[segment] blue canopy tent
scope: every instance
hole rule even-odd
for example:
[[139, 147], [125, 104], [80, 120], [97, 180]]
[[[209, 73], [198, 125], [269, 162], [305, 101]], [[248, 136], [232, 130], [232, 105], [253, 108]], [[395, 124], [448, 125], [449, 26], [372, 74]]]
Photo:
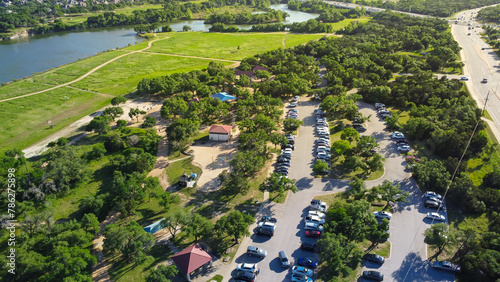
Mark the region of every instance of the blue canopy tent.
[[215, 94], [210, 97], [215, 98], [216, 98], [223, 102], [230, 100], [233, 100], [238, 99], [234, 96], [230, 95], [226, 92], [222, 92]]

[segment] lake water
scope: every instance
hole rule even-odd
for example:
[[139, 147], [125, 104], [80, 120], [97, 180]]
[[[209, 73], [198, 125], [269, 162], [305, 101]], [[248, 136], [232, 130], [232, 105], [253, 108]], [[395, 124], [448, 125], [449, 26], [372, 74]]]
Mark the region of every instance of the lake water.
[[[0, 41], [0, 82], [6, 82], [32, 75], [33, 73], [42, 72], [48, 69], [76, 61], [80, 59], [92, 56], [100, 52], [119, 47], [124, 47], [130, 44], [135, 44], [144, 40], [133, 31], [133, 27], [115, 27], [111, 28], [95, 29], [78, 32], [65, 32], [34, 36], [17, 40]], [[270, 5], [272, 9], [284, 11], [291, 15], [284, 23], [302, 22], [317, 17], [317, 14], [310, 14], [298, 11], [292, 11], [288, 9], [286, 4], [279, 4], [275, 5]], [[204, 24], [202, 20], [195, 20], [191, 21], [183, 21], [170, 24], [174, 31], [181, 31], [184, 25], [189, 25], [193, 31], [207, 31], [212, 25]], [[252, 25], [236, 25], [242, 29], [249, 29]]]

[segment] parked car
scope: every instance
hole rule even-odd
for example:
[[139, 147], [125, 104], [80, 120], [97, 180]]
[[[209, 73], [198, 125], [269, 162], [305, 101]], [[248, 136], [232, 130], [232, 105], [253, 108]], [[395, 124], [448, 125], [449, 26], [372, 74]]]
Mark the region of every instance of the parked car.
[[484, 79], [480, 82], [483, 83], [487, 83], [488, 82], [487, 78], [482, 78]]
[[311, 222], [320, 224], [324, 224], [325, 223], [325, 219], [320, 218], [316, 216], [314, 216], [309, 215], [305, 217], [305, 221], [307, 222]]
[[285, 137], [289, 139], [291, 139], [289, 138], [293, 139], [297, 136], [287, 133], [283, 135], [285, 136]]
[[234, 278], [237, 279], [250, 282], [254, 282], [256, 277], [255, 273], [244, 271], [238, 271], [235, 276]]
[[310, 212], [311, 211], [314, 211], [325, 212], [327, 207], [324, 205], [315, 204], [311, 204], [309, 207]]
[[377, 271], [363, 271], [362, 277], [368, 279], [379, 281], [383, 281], [384, 275]]
[[324, 218], [327, 216], [324, 213], [316, 211], [308, 211], [308, 215], [311, 216], [316, 216], [320, 218]]
[[407, 162], [419, 162], [420, 160], [420, 158], [413, 156], [406, 156], [406, 158], [405, 158]]
[[385, 108], [385, 104], [381, 103], [375, 103], [375, 108], [377, 109], [381, 108]]
[[322, 205], [326, 206], [326, 203], [322, 201], [317, 199], [312, 199], [314, 200], [311, 200], [310, 204], [313, 205]]
[[321, 141], [319, 142], [317, 142], [317, 146], [326, 146], [324, 147], [329, 146], [329, 143]]
[[291, 160], [291, 158], [286, 156], [278, 156], [278, 159], [277, 159], [279, 163], [286, 162], [290, 162]]
[[256, 274], [260, 273], [260, 268], [259, 270], [258, 264], [246, 263], [242, 263], [237, 265], [237, 270], [240, 271], [244, 271], [251, 272]]
[[247, 249], [247, 255], [251, 256], [255, 256], [259, 257], [264, 258], [267, 256], [267, 251], [258, 247], [253, 246], [249, 246]]
[[294, 139], [288, 138], [287, 137], [288, 143], [289, 144], [295, 144], [295, 143]]
[[312, 278], [309, 277], [303, 274], [296, 273], [292, 273], [291, 280], [293, 282], [311, 282], [313, 281]]
[[292, 99], [292, 102], [297, 102], [299, 98], [300, 97], [296, 96]]
[[301, 244], [300, 248], [303, 250], [307, 251], [316, 252], [318, 251], [318, 247], [317, 247], [316, 243], [304, 241], [305, 242], [301, 242]]
[[312, 277], [313, 273], [313, 271], [312, 270], [302, 266], [293, 266], [292, 269], [292, 274], [296, 274], [294, 273], [305, 275], [311, 277]]
[[379, 255], [373, 254], [365, 254], [363, 258], [368, 261], [371, 261], [377, 263], [383, 264], [385, 262], [385, 258]]
[[317, 262], [309, 258], [301, 257], [300, 257], [297, 262], [297, 263], [299, 266], [303, 266], [308, 268], [313, 269], [317, 268], [318, 264]]
[[443, 201], [441, 201], [443, 200], [437, 197], [428, 197], [427, 200], [429, 201], [433, 201], [439, 204], [442, 204]]
[[295, 102], [291, 103], [287, 106], [290, 108], [293, 108], [298, 106], [299, 105]]
[[398, 146], [397, 149], [398, 151], [403, 152], [407, 152], [411, 150], [411, 147], [407, 145], [401, 145], [403, 146]]
[[391, 137], [394, 139], [403, 139], [405, 138], [403, 133], [396, 131], [392, 133]]
[[277, 221], [277, 219], [275, 218], [273, 218], [269, 216], [264, 216], [262, 217], [261, 217], [260, 221], [263, 222], [271, 222], [276, 223]]
[[305, 236], [308, 237], [313, 238], [317, 238], [321, 237], [322, 232], [318, 230], [306, 230], [305, 232]]
[[437, 209], [439, 208], [441, 204], [434, 201], [427, 200], [424, 204], [425, 207], [428, 208], [432, 208]]
[[273, 230], [276, 226], [276, 223], [275, 222], [267, 221], [262, 221], [258, 223], [258, 226], [261, 227], [272, 228]]
[[351, 125], [354, 126], [352, 127], [358, 131], [363, 132], [367, 130], [363, 125], [359, 124], [355, 124]]
[[259, 227], [256, 232], [257, 235], [262, 235], [271, 237], [274, 236], [274, 230], [273, 228], [263, 227]]
[[442, 199], [442, 196], [441, 195], [436, 193], [437, 192], [430, 191], [426, 191], [424, 195], [427, 199], [428, 198], [432, 197]]
[[463, 76], [459, 79], [462, 81], [468, 81], [468, 78], [464, 76]]
[[312, 222], [305, 222], [305, 230], [314, 230], [323, 231], [323, 227], [324, 228], [322, 224], [320, 224]]
[[374, 214], [376, 218], [385, 218], [390, 220], [392, 218], [392, 214], [388, 212], [382, 211], [376, 211], [378, 212], [373, 212], [373, 214]]
[[441, 221], [445, 221], [445, 217], [444, 216], [439, 214], [435, 212], [429, 212], [431, 213], [427, 213], [426, 218], [433, 220]]
[[403, 139], [398, 139], [396, 143], [397, 146], [409, 145], [409, 142], [407, 140]]
[[278, 257], [280, 261], [282, 267], [284, 268], [288, 268], [290, 265], [289, 259], [288, 258], [285, 252], [284, 251], [280, 251], [278, 255]]
[[438, 270], [442, 270], [454, 272], [459, 272], [461, 271], [461, 267], [459, 265], [451, 263], [452, 262], [446, 261], [434, 261], [432, 265], [432, 267], [438, 269]]
[[296, 147], [292, 144], [282, 144], [281, 147], [281, 149], [286, 149], [288, 148], [294, 150], [295, 148]]

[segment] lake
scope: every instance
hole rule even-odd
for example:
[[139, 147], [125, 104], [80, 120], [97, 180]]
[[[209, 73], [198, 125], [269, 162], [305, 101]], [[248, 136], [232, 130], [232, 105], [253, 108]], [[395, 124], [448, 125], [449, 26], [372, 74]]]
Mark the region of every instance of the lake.
[[[38, 35], [16, 40], [0, 41], [0, 82], [7, 82], [13, 79], [18, 79], [62, 65], [76, 61], [80, 59], [92, 56], [100, 52], [119, 47], [124, 47], [130, 44], [135, 44], [144, 40], [133, 31], [133, 27], [128, 26], [126, 27], [117, 27], [68, 32], [53, 33], [44, 35]], [[288, 9], [286, 4], [270, 5], [272, 9], [284, 11], [291, 15], [283, 23], [303, 22], [315, 18], [319, 15], [317, 14], [311, 14], [298, 11], [293, 11]], [[193, 20], [191, 21], [181, 21], [170, 24], [174, 31], [182, 31], [183, 25], [189, 25], [193, 31], [207, 31], [212, 26], [209, 24], [204, 24], [202, 20]], [[242, 29], [250, 29], [252, 25], [235, 25]]]

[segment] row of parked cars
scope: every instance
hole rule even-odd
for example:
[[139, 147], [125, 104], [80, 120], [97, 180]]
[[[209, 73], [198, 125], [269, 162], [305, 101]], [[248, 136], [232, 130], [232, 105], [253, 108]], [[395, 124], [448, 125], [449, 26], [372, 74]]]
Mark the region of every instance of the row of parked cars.
[[286, 139], [287, 137], [288, 143], [286, 144], [282, 144], [281, 147], [281, 152], [277, 159], [277, 163], [276, 163], [274, 172], [280, 174], [284, 176], [288, 175], [291, 163], [291, 159], [295, 148], [295, 142], [294, 140], [295, 136], [291, 134], [285, 134]]
[[[432, 191], [427, 191], [424, 195], [425, 200], [424, 205], [424, 207], [429, 208], [438, 209], [442, 208], [443, 200], [442, 196]], [[427, 218], [434, 221], [444, 221], [446, 220], [445, 216], [442, 215], [436, 212], [431, 212], [427, 213], [426, 218]]]
[[375, 103], [375, 107], [377, 110], [379, 116], [384, 119], [387, 117], [392, 117], [391, 113], [390, 112], [385, 106], [385, 104], [379, 103]]
[[330, 143], [330, 133], [329, 124], [327, 120], [326, 115], [324, 111], [320, 109], [317, 109], [314, 111], [316, 120], [316, 133], [318, 137], [316, 141], [316, 147], [315, 152], [316, 160], [321, 160], [325, 161], [330, 166], [330, 160], [331, 156], [330, 149], [331, 144]]

